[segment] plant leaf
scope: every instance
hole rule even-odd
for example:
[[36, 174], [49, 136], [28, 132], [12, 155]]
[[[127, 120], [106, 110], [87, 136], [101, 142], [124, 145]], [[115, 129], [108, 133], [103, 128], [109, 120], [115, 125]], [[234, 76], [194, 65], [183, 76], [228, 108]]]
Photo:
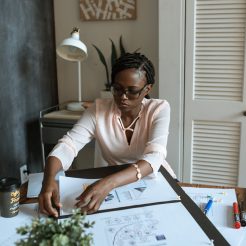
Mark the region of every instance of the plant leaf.
[[88, 246], [92, 245], [93, 238], [93, 234], [86, 231], [86, 229], [92, 227], [94, 224], [94, 222], [85, 222], [85, 216], [81, 216], [81, 209], [77, 210], [74, 210], [71, 218], [61, 222], [61, 223], [52, 218], [42, 219], [33, 219], [31, 225], [17, 228], [17, 233], [22, 235], [21, 233], [25, 230], [27, 235], [15, 243], [18, 246], [28, 246], [35, 245], [44, 246], [51, 245], [56, 246], [77, 245], [81, 245]]
[[113, 41], [111, 40], [113, 39], [110, 39], [111, 43], [111, 66], [113, 66], [117, 58], [117, 54], [116, 47]]
[[121, 34], [119, 42], [120, 48], [120, 56], [124, 55], [126, 53], [123, 43], [122, 39], [122, 35]]
[[141, 48], [137, 48], [133, 53], [137, 53]]
[[98, 54], [100, 60], [104, 66], [106, 71], [106, 73], [107, 83], [110, 84], [109, 77], [108, 67], [106, 61], [106, 60], [103, 54], [97, 46], [92, 44], [92, 45], [96, 50]]

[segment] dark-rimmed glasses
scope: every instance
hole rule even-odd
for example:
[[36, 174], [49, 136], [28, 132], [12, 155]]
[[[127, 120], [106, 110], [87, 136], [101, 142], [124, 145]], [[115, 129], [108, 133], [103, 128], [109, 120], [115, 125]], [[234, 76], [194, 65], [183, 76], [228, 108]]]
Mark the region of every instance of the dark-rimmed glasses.
[[138, 99], [142, 92], [145, 88], [147, 84], [147, 83], [143, 86], [144, 87], [138, 90], [128, 89], [124, 89], [121, 87], [115, 84], [116, 85], [112, 85], [111, 90], [112, 94], [115, 96], [121, 97], [124, 93], [125, 95], [129, 100]]

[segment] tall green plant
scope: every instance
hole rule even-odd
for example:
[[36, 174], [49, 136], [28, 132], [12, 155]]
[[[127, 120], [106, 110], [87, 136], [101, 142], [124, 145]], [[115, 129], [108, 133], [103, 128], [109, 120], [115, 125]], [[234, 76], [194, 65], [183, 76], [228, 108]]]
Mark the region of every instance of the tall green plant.
[[[122, 38], [122, 36], [120, 36], [119, 41], [119, 47], [120, 51], [118, 56], [118, 54], [116, 46], [114, 43], [112, 39], [109, 39], [111, 43], [111, 67], [113, 66], [116, 60], [117, 59], [121, 56], [126, 53], [123, 43]], [[106, 79], [105, 88], [108, 92], [110, 90], [111, 84], [109, 73], [109, 67], [107, 63], [104, 55], [102, 52], [96, 45], [92, 44], [92, 45], [96, 50], [98, 54], [99, 58], [105, 69], [106, 75]]]

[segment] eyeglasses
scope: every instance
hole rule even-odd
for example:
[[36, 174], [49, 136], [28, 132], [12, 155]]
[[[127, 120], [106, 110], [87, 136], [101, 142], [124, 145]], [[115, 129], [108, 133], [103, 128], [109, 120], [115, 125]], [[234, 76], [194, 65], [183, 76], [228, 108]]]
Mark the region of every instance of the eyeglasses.
[[147, 83], [143, 86], [144, 87], [138, 90], [128, 89], [124, 89], [122, 88], [117, 85], [112, 85], [111, 90], [112, 94], [115, 96], [121, 97], [124, 93], [126, 97], [131, 100], [136, 99], [138, 99], [142, 92], [145, 88], [147, 84]]

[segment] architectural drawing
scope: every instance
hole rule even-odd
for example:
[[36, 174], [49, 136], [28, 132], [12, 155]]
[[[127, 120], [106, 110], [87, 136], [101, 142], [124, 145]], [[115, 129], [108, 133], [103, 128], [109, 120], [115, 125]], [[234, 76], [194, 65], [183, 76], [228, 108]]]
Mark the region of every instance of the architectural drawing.
[[149, 211], [137, 213], [120, 217], [109, 217], [102, 219], [102, 222], [105, 226], [105, 233], [107, 236], [108, 241], [110, 245], [118, 246], [131, 245], [166, 245], [166, 237], [160, 229], [159, 225], [160, 223], [158, 219], [154, 217], [153, 211], [149, 210]]
[[[109, 209], [144, 204], [174, 200], [181, 200], [176, 193], [159, 172], [156, 178], [146, 177], [136, 182], [113, 189], [108, 195], [102, 203], [99, 210]], [[60, 196], [60, 200], [63, 206], [60, 211], [60, 215], [66, 215], [71, 214], [72, 211], [76, 202], [76, 198], [91, 184], [98, 180], [96, 179], [89, 179], [66, 177], [60, 176], [59, 179]]]
[[210, 240], [181, 202], [176, 202], [147, 206], [123, 209], [88, 215], [87, 218], [89, 222], [95, 221], [93, 228], [89, 230], [93, 235], [94, 245], [97, 246], [142, 246], [154, 246], [167, 245], [178, 246], [183, 245], [196, 246], [201, 245], [205, 246], [212, 245]]
[[126, 202], [133, 201], [139, 199], [143, 199], [147, 197], [145, 195], [144, 197], [144, 192], [147, 188], [147, 185], [145, 181], [143, 180], [139, 180], [139, 181], [117, 188], [111, 191], [105, 199], [104, 202], [107, 203], [112, 203], [117, 202], [121, 203], [122, 202]]

